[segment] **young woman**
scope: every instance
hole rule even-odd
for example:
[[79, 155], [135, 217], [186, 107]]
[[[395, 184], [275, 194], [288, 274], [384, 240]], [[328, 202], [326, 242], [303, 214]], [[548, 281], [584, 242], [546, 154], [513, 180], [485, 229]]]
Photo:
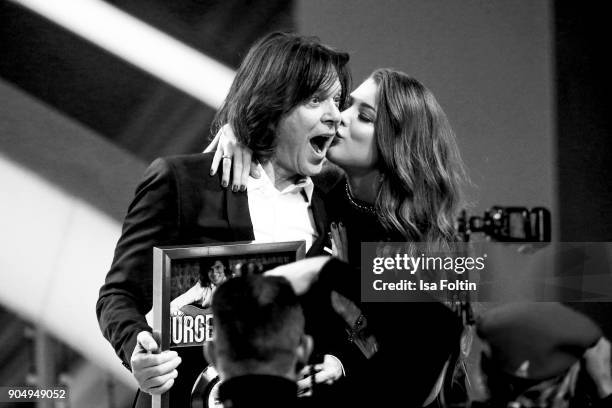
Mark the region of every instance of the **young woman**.
[[[351, 94], [348, 108], [342, 112], [342, 120], [335, 139], [328, 153], [328, 159], [343, 169], [346, 175], [345, 181], [337, 184], [328, 198], [332, 213], [347, 229], [349, 259], [358, 264], [360, 242], [384, 240], [426, 242], [442, 246], [456, 241], [454, 222], [462, 204], [461, 185], [466, 177], [453, 132], [444, 112], [431, 92], [416, 80], [400, 72], [386, 69], [376, 71]], [[335, 233], [336, 237], [343, 238], [342, 234]]]
[[[462, 205], [461, 186], [467, 179], [454, 135], [444, 112], [431, 92], [418, 81], [399, 71], [379, 68], [351, 94], [335, 137], [326, 157], [342, 169], [345, 175], [328, 194], [325, 200], [332, 220], [331, 230], [338, 255], [354, 267], [359, 265], [360, 243], [384, 241], [425, 242], [436, 248], [447, 249], [458, 240], [453, 223]], [[323, 258], [317, 258], [274, 271], [289, 279], [297, 290], [303, 292], [305, 275], [313, 282], [319, 270], [343, 270], [344, 282], [334, 279], [330, 280], [353, 288], [343, 291], [331, 284], [333, 306], [351, 328], [351, 340], [361, 337], [358, 347], [349, 347], [340, 358], [345, 367], [352, 389], [363, 389], [368, 383], [389, 390], [404, 385], [411, 395], [402, 395], [401, 400], [413, 404], [430, 403], [436, 392], [436, 383], [451, 354], [458, 346], [461, 327], [450, 311], [440, 303], [404, 304], [361, 304], [356, 290], [360, 279], [351, 279], [351, 269]], [[244, 149], [233, 144], [231, 128], [224, 127], [217, 150], [218, 158], [234, 154], [244, 157]], [[242, 168], [233, 163], [233, 184], [241, 184]], [[229, 178], [229, 163], [225, 163], [224, 176]], [[393, 397], [379, 395], [377, 402]], [[360, 327], [366, 319], [370, 328]], [[241, 166], [249, 165], [243, 159]]]

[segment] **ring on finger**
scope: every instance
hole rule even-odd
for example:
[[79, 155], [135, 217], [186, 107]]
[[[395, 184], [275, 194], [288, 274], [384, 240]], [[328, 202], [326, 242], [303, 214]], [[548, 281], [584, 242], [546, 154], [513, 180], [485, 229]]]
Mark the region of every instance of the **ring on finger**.
[[231, 156], [229, 155], [224, 155], [223, 154], [222, 159], [230, 159], [231, 161]]

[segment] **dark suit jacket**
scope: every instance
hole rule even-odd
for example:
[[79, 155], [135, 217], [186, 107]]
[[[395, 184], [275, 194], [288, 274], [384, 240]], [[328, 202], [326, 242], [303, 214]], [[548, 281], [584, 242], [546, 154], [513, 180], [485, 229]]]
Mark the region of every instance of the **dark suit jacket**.
[[[142, 330], [151, 330], [143, 317], [152, 307], [152, 250], [153, 246], [184, 245], [221, 242], [248, 241], [254, 239], [246, 192], [233, 193], [221, 187], [220, 176], [211, 177], [209, 173], [213, 154], [197, 154], [158, 159], [150, 165], [137, 189], [124, 221], [122, 233], [115, 250], [114, 260], [99, 294], [96, 310], [102, 332], [112, 345], [125, 366], [129, 368], [129, 362], [136, 343], [136, 336]], [[206, 364], [201, 351], [187, 356], [184, 348], [179, 350], [183, 361], [178, 369], [179, 375], [172, 389], [171, 402], [186, 406], [191, 388], [197, 376]], [[320, 190], [315, 187], [311, 204], [317, 231], [319, 235], [307, 255], [320, 255], [327, 235], [325, 211]]]

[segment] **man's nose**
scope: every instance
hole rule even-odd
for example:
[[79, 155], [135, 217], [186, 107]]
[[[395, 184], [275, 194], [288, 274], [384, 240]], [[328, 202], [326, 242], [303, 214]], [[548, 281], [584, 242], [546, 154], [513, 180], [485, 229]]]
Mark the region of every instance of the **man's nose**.
[[341, 119], [340, 124], [340, 126], [348, 126], [348, 125], [350, 122], [350, 115], [349, 113], [350, 107], [340, 112]]
[[328, 100], [327, 104], [327, 108], [322, 118], [322, 121], [331, 127], [337, 127], [342, 120], [339, 109], [334, 100]]

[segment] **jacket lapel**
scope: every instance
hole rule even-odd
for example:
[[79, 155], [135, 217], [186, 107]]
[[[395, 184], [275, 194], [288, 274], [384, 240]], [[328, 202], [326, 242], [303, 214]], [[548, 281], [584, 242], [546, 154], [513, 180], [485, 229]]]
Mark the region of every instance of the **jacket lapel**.
[[328, 234], [327, 217], [324, 202], [319, 189], [315, 188], [313, 192], [311, 203], [311, 208], [314, 221], [318, 236], [307, 253], [307, 257], [324, 254], [324, 248], [328, 243]]

